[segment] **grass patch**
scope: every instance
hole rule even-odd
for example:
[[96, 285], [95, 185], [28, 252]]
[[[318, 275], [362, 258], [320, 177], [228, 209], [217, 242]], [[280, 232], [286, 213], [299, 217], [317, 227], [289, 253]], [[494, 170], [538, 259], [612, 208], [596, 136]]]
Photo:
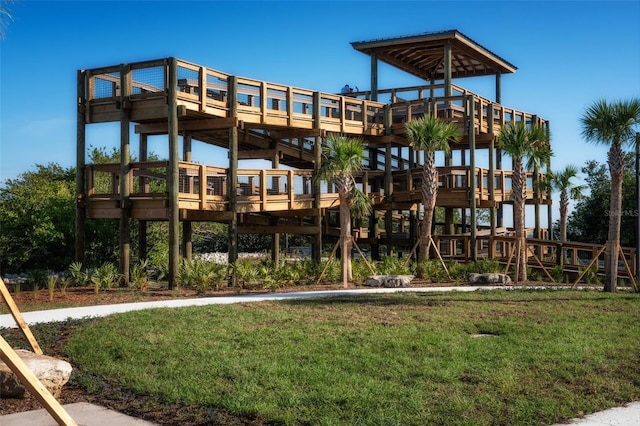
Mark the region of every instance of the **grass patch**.
[[[637, 356], [640, 345], [640, 299], [639, 295], [562, 291], [497, 291], [472, 293], [425, 293], [358, 296], [132, 312], [98, 320], [74, 332], [65, 349], [86, 377], [99, 377], [94, 383], [118, 384], [141, 394], [156, 395], [167, 402], [209, 407], [270, 424], [356, 424], [545, 425], [640, 398], [640, 367]], [[494, 337], [472, 337], [477, 334], [490, 334]]]

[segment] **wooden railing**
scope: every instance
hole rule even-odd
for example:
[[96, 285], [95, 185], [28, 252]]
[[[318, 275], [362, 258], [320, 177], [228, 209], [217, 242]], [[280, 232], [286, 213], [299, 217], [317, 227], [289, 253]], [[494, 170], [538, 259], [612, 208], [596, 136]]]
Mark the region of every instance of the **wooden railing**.
[[[412, 119], [418, 118], [426, 113], [431, 113], [445, 121], [450, 121], [458, 123], [466, 133], [469, 113], [468, 99], [471, 94], [474, 104], [474, 121], [480, 133], [497, 133], [508, 121], [522, 121], [529, 125], [535, 123], [545, 126], [547, 122], [536, 115], [504, 106], [474, 93], [456, 85], [452, 85], [452, 93], [448, 98], [444, 93], [444, 84], [438, 84], [378, 90], [378, 97], [388, 96], [391, 105], [390, 118], [391, 128], [398, 132], [404, 132], [404, 123]], [[358, 98], [371, 99], [371, 91], [354, 92], [350, 95]]]
[[[494, 199], [491, 198], [490, 187], [490, 181], [491, 177], [487, 168], [475, 167], [475, 199], [501, 202], [510, 200], [512, 189], [511, 185], [513, 172], [508, 170], [494, 170], [493, 174], [494, 184]], [[446, 197], [448, 193], [463, 191], [468, 194], [470, 184], [470, 166], [440, 166], [438, 170], [438, 197]], [[422, 180], [422, 168], [414, 168], [407, 170], [393, 172], [394, 190], [394, 199], [416, 198], [409, 193], [419, 193]], [[534, 179], [543, 179], [544, 173], [537, 176], [532, 172], [527, 172], [527, 184], [526, 193], [527, 199], [533, 199], [536, 195], [534, 188]], [[540, 191], [539, 199], [546, 200], [550, 198], [546, 191]]]
[[[384, 105], [380, 103], [333, 94], [314, 91], [241, 77], [237, 77], [183, 61], [178, 59], [178, 100], [187, 102], [200, 111], [219, 117], [231, 117], [231, 105], [235, 107], [237, 118], [246, 122], [310, 129], [319, 128], [327, 131], [354, 134], [378, 134], [382, 132], [382, 110]], [[87, 100], [90, 105], [117, 101], [120, 96], [122, 82], [127, 85], [126, 89], [131, 103], [137, 101], [166, 95], [168, 88], [168, 60], [157, 60], [130, 64], [124, 69], [120, 66], [106, 67], [87, 71]], [[121, 79], [124, 71], [126, 78]]]
[[[313, 170], [249, 169], [239, 169], [237, 173], [237, 181], [234, 186], [240, 211], [267, 211], [309, 208], [314, 199], [312, 187]], [[228, 170], [224, 168], [185, 162], [179, 162], [179, 200], [183, 207], [208, 210], [225, 210], [228, 202]], [[132, 163], [127, 177], [130, 199], [142, 199], [167, 198], [167, 161]], [[120, 164], [95, 164], [87, 166], [87, 191], [90, 201], [118, 200], [120, 196]], [[334, 201], [337, 197], [334, 187], [325, 183], [321, 188], [321, 201]]]
[[[308, 203], [301, 206], [300, 202], [312, 202], [314, 198], [312, 187], [313, 170], [253, 169], [239, 169], [235, 186], [239, 205], [257, 205], [259, 211], [300, 208], [308, 208]], [[186, 203], [184, 208], [224, 210], [228, 202], [228, 168], [184, 162], [179, 162], [179, 201]], [[133, 199], [153, 199], [166, 198], [167, 190], [166, 182], [168, 161], [133, 162], [127, 175], [129, 196]], [[120, 196], [120, 164], [95, 164], [87, 166], [87, 193], [90, 200], [118, 200]], [[438, 198], [440, 203], [445, 203], [449, 199], [469, 199], [469, 166], [447, 166], [438, 168], [439, 176]], [[489, 170], [476, 167], [476, 200], [506, 202], [510, 198], [512, 171], [494, 170], [495, 188], [493, 201], [488, 188]], [[420, 189], [423, 169], [415, 168], [407, 170], [397, 171], [392, 174], [394, 184], [393, 195], [394, 202], [412, 201], [418, 203], [421, 199]], [[355, 174], [357, 185], [372, 201], [374, 205], [387, 203], [389, 199], [382, 184], [378, 191], [372, 191], [371, 179], [384, 179], [384, 171], [364, 171]], [[321, 201], [336, 200], [337, 189], [332, 183], [323, 181], [321, 185]], [[527, 198], [531, 200], [534, 196], [533, 183], [533, 173], [527, 173]], [[539, 199], [545, 201], [549, 196], [543, 191]]]
[[[527, 242], [529, 258], [528, 266], [534, 269], [541, 269], [541, 265], [548, 269], [557, 266], [561, 266], [564, 272], [576, 274], [583, 271], [597, 255], [598, 259], [593, 266], [599, 275], [603, 275], [605, 271], [604, 255], [601, 251], [603, 245], [574, 242], [563, 242], [540, 239], [528, 238]], [[479, 258], [495, 259], [503, 264], [507, 263], [513, 254], [515, 240], [514, 236], [494, 236], [486, 235], [476, 237], [476, 251]], [[443, 258], [462, 261], [466, 262], [470, 260], [471, 248], [471, 236], [467, 235], [434, 235], [434, 240]], [[636, 248], [622, 247], [622, 251], [633, 276], [635, 276], [637, 268], [635, 254]], [[629, 277], [622, 258], [619, 262], [618, 276]]]
[[[445, 96], [443, 84], [428, 85], [378, 90], [378, 96], [388, 96], [390, 107], [384, 116], [384, 103], [371, 101], [371, 91], [352, 93], [347, 95], [319, 92], [242, 77], [238, 77], [177, 59], [178, 102], [198, 111], [219, 117], [231, 117], [231, 110], [236, 111], [236, 118], [251, 123], [353, 134], [382, 135], [387, 125], [393, 133], [404, 133], [403, 123], [426, 113], [434, 113], [443, 120], [457, 122], [467, 133], [469, 116], [469, 98], [473, 98], [474, 106], [473, 119], [479, 132], [490, 134], [497, 132], [507, 121], [546, 124], [546, 121], [533, 114], [506, 107], [453, 84], [451, 96]], [[129, 102], [133, 104], [138, 101], [167, 97], [168, 90], [168, 59], [157, 60], [99, 68], [86, 71], [87, 79], [86, 99], [91, 107], [107, 103], [118, 104], [124, 83]], [[104, 114], [102, 121], [120, 119], [115, 110]], [[88, 122], [92, 122], [89, 113]]]

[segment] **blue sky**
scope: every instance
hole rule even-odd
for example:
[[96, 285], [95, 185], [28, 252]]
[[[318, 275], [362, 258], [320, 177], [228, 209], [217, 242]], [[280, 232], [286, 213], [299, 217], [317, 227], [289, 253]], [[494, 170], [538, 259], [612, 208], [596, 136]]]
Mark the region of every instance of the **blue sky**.
[[[231, 74], [321, 91], [336, 92], [346, 83], [369, 89], [369, 58], [353, 49], [349, 42], [453, 29], [458, 30], [518, 67], [517, 73], [502, 77], [502, 104], [536, 114], [551, 121], [554, 170], [569, 164], [581, 166], [590, 158], [606, 162], [606, 148], [586, 144], [580, 136], [579, 118], [589, 104], [600, 98], [611, 100], [640, 96], [640, 1], [602, 2], [501, 1], [497, 2], [433, 1], [322, 1], [255, 2], [241, 1], [137, 1], [38, 1], [20, 0], [10, 6], [14, 17], [0, 46], [0, 183], [40, 164], [55, 162], [67, 167], [75, 165], [76, 70], [173, 56]], [[88, 145], [112, 147], [119, 144], [117, 124], [88, 126]], [[386, 66], [380, 66], [379, 88], [399, 87], [422, 83], [418, 80]], [[456, 84], [487, 97], [494, 98], [494, 78], [454, 80]], [[195, 161], [218, 165], [215, 152], [201, 159], [194, 153]], [[150, 147], [160, 153], [163, 147]]]

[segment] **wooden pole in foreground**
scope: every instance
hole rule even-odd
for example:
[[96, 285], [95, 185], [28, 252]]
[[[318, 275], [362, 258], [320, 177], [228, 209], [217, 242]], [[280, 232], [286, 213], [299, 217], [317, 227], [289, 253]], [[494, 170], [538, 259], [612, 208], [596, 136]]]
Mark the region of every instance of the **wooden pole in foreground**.
[[[18, 378], [27, 389], [44, 407], [59, 425], [67, 425], [72, 426], [77, 425], [76, 423], [53, 396], [26, 365], [0, 334], [0, 358]], [[36, 354], [42, 355], [42, 351], [30, 330], [8, 290], [3, 280], [0, 277], [0, 295], [7, 305], [14, 319]]]
[[77, 426], [77, 424], [70, 416], [60, 404], [27, 366], [6, 341], [0, 335], [0, 357], [10, 369], [15, 374], [28, 390], [43, 406], [59, 425], [70, 426]]
[[37, 341], [28, 326], [8, 290], [3, 280], [0, 277], [0, 295], [9, 308], [10, 312], [25, 338], [26, 338], [32, 348], [34, 353], [41, 355], [44, 354]]

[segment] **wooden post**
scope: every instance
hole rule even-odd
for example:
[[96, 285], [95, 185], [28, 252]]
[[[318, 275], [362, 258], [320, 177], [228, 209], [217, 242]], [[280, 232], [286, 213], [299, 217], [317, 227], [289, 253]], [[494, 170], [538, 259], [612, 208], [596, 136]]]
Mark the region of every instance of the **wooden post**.
[[78, 100], [77, 111], [77, 136], [76, 159], [76, 205], [75, 228], [75, 261], [84, 264], [85, 250], [85, 242], [86, 238], [85, 233], [86, 202], [85, 173], [86, 137], [86, 72], [80, 69], [77, 74], [77, 96]]
[[[228, 186], [227, 190], [228, 194], [228, 210], [232, 213], [228, 229], [229, 246], [228, 261], [229, 264], [234, 264], [238, 258], [238, 241], [237, 218], [237, 197], [238, 167], [238, 127], [235, 126], [229, 129], [229, 157], [228, 178], [227, 180]], [[229, 115], [231, 119], [237, 117], [237, 76], [230, 76], [228, 80], [229, 110]], [[236, 282], [236, 276], [232, 273], [231, 278], [230, 286], [235, 286]]]
[[392, 161], [391, 143], [387, 142], [385, 148], [385, 193], [387, 208], [385, 212], [385, 218], [386, 248], [387, 256], [391, 255], [393, 231], [393, 212], [391, 208], [393, 188]]
[[130, 215], [130, 171], [131, 167], [130, 144], [130, 118], [129, 120], [130, 102], [129, 98], [131, 87], [131, 70], [129, 65], [122, 65], [120, 69], [120, 182], [120, 206], [119, 229], [119, 244], [120, 248], [119, 253], [120, 272], [125, 283], [129, 283], [130, 263], [130, 227], [129, 223]]
[[[138, 256], [139, 260], [143, 260], [147, 258], [147, 220], [138, 220]], [[143, 134], [141, 133], [139, 137], [139, 154], [141, 162], [146, 162], [148, 158], [148, 138], [147, 134]], [[147, 178], [140, 176], [139, 181], [140, 192], [147, 193], [149, 189]]]
[[[192, 230], [192, 221], [184, 220], [182, 224], [182, 233], [183, 257], [191, 262], [193, 253]], [[188, 162], [192, 162], [192, 137], [189, 132], [185, 132], [183, 136], [183, 161]]]
[[370, 57], [371, 59], [371, 101], [378, 101], [378, 72], [377, 53], [372, 52]]
[[[65, 410], [29, 369], [26, 365], [0, 334], [0, 358], [18, 378], [33, 396], [40, 402], [59, 425], [76, 425], [75, 421], [68, 415]], [[3, 281], [0, 277], [0, 298], [3, 299], [9, 308], [10, 312], [20, 329], [22, 333], [32, 347], [34, 353], [41, 355], [44, 354], [23, 318], [18, 308]]]
[[167, 187], [169, 199], [169, 254], [168, 283], [169, 289], [175, 288], [177, 284], [177, 278], [179, 266], [179, 211], [178, 186], [179, 164], [178, 133], [177, 92], [178, 88], [177, 81], [177, 62], [176, 58], [169, 58], [168, 63], [168, 127], [169, 149], [169, 164], [167, 172]]
[[22, 333], [32, 348], [34, 353], [42, 355], [43, 352], [24, 319], [18, 307], [15, 303], [3, 280], [0, 277], [0, 295], [9, 308], [11, 314]]
[[70, 426], [76, 426], [77, 424], [60, 404], [21, 359], [5, 340], [1, 335], [0, 337], [0, 357], [9, 368], [13, 372], [32, 395], [36, 398], [59, 425]]
[[470, 174], [470, 180], [469, 184], [471, 197], [470, 198], [471, 234], [470, 243], [470, 259], [475, 262], [477, 259], [477, 245], [476, 247], [477, 231], [476, 202], [476, 178], [477, 176], [475, 166], [475, 122], [474, 118], [475, 114], [475, 101], [473, 95], [469, 95], [468, 100], [469, 128], [469, 132]]
[[495, 77], [495, 85], [496, 93], [495, 98], [496, 103], [501, 104], [501, 74], [497, 73]]
[[[280, 233], [274, 233], [271, 237], [271, 260], [277, 265], [279, 261], [280, 249]], [[277, 141], [276, 144], [275, 154], [272, 160], [272, 169], [279, 169], [279, 153], [277, 147]], [[261, 184], [266, 185], [266, 182], [261, 182]], [[280, 177], [275, 177], [276, 180], [280, 179]], [[292, 116], [292, 112], [289, 112], [290, 116]], [[290, 181], [289, 185], [293, 184]], [[279, 186], [279, 180], [278, 183], [278, 188]]]
[[[313, 205], [315, 213], [314, 220], [314, 225], [317, 229], [317, 233], [313, 236], [312, 249], [312, 260], [318, 264], [321, 262], [322, 250], [322, 220], [321, 197], [321, 187], [319, 179], [313, 179], [313, 186], [314, 201]], [[316, 176], [321, 165], [322, 159], [322, 138], [316, 135], [314, 142], [314, 177]], [[314, 129], [320, 130], [321, 105], [319, 92], [313, 92], [313, 105]]]

